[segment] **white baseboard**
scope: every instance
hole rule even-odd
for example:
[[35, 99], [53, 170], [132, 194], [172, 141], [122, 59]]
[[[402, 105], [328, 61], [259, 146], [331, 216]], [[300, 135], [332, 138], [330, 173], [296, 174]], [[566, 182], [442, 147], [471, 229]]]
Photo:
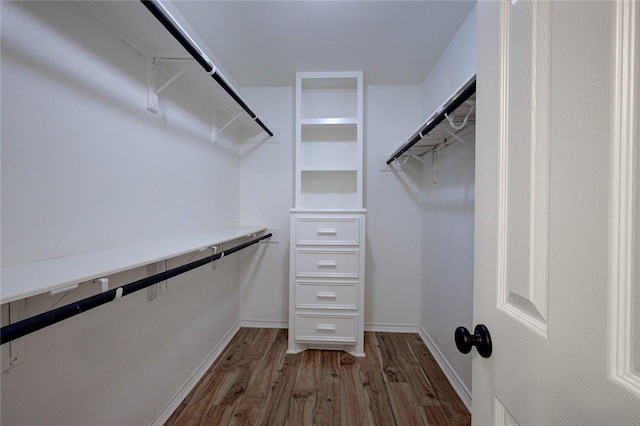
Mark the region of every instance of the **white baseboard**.
[[288, 328], [288, 321], [257, 320], [250, 320], [248, 321], [240, 321], [240, 326], [248, 328], [277, 328], [281, 329], [284, 328]]
[[[384, 332], [407, 333], [419, 333], [419, 329], [417, 326], [409, 325], [387, 324], [368, 324], [364, 326], [365, 331]], [[240, 322], [240, 326], [250, 328], [288, 328], [288, 321], [259, 320], [245, 320]]]
[[213, 364], [241, 327], [240, 323], [236, 322], [209, 354], [203, 362], [188, 380], [160, 411], [154, 417], [148, 424], [151, 426], [160, 426], [164, 424], [180, 404], [195, 387], [208, 370]]
[[365, 324], [364, 329], [365, 331], [380, 332], [403, 333], [419, 333], [419, 327], [412, 325], [385, 324]]
[[435, 359], [437, 363], [466, 407], [471, 412], [472, 399], [470, 391], [468, 389], [447, 361], [446, 359], [425, 330], [421, 327], [419, 327], [419, 335]]

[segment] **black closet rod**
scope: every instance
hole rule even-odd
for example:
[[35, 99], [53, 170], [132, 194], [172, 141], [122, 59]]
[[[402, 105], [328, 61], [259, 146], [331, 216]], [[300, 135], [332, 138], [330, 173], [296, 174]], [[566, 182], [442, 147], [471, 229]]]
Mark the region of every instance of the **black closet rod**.
[[395, 152], [385, 163], [389, 164], [406, 152], [414, 145], [426, 136], [442, 122], [447, 117], [445, 116], [451, 114], [476, 92], [476, 81], [474, 80], [468, 87], [461, 92], [459, 96], [454, 99], [441, 113], [428, 123], [409, 141]]
[[189, 53], [202, 67], [247, 113], [269, 136], [273, 136], [273, 134], [247, 105], [233, 88], [202, 52], [198, 46], [193, 42], [165, 11], [163, 7], [159, 5], [157, 1], [153, 0], [140, 0], [144, 5]]
[[145, 288], [189, 271], [236, 252], [271, 237], [271, 232], [260, 237], [210, 256], [128, 284], [81, 300], [0, 328], [0, 345], [4, 344], [69, 318]]

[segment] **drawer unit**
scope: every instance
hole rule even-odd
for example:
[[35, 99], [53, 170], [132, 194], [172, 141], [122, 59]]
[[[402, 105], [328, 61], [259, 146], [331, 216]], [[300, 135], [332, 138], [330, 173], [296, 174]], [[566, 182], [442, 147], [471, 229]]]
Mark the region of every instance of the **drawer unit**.
[[293, 209], [291, 213], [289, 312], [289, 344], [288, 353], [296, 353], [309, 348], [336, 349], [344, 350], [355, 356], [364, 356], [364, 316], [362, 310], [364, 303], [364, 276], [365, 210], [342, 210], [316, 211]]
[[357, 278], [359, 274], [359, 254], [358, 250], [332, 250], [310, 249], [296, 249], [296, 275], [299, 277], [329, 277], [352, 278]]
[[307, 217], [309, 218], [298, 218], [296, 226], [297, 245], [312, 245], [316, 244], [331, 245], [359, 245], [359, 233], [360, 221], [358, 217], [350, 218], [341, 218], [337, 217], [331, 218]]
[[356, 342], [357, 330], [357, 316], [338, 316], [324, 315], [302, 314], [296, 314], [296, 324], [295, 337], [297, 341], [314, 342]]
[[329, 283], [303, 282], [296, 282], [296, 308], [317, 308], [340, 309], [357, 309], [358, 305], [358, 288], [356, 283], [333, 284]]

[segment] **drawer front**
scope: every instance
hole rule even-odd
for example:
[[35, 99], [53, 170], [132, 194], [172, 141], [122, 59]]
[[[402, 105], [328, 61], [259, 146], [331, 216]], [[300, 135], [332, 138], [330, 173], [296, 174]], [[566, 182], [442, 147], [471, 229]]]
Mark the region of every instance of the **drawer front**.
[[355, 283], [335, 284], [304, 283], [298, 282], [296, 285], [296, 308], [325, 308], [348, 309], [357, 309], [358, 293], [358, 287]]
[[296, 275], [299, 277], [326, 277], [357, 278], [359, 275], [359, 250], [326, 250], [298, 249], [296, 252]]
[[303, 314], [296, 314], [296, 340], [302, 341], [345, 342], [356, 342], [357, 316], [334, 316], [328, 315], [322, 316], [318, 316]]
[[360, 221], [358, 217], [340, 218], [301, 218], [297, 218], [296, 241], [297, 245], [321, 244], [344, 245], [359, 245], [360, 241]]

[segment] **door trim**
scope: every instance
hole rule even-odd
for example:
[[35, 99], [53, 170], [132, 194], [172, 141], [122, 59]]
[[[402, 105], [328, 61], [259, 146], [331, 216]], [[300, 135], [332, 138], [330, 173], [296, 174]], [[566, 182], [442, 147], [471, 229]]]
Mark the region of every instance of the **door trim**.
[[639, 242], [640, 223], [635, 223], [634, 214], [635, 210], [640, 207], [640, 200], [635, 200], [634, 191], [640, 180], [638, 168], [639, 155], [636, 143], [638, 139], [638, 121], [640, 94], [638, 75], [640, 71], [640, 62], [637, 41], [640, 37], [639, 9], [636, 2], [619, 1], [616, 8], [615, 62], [616, 66], [614, 77], [614, 111], [612, 131], [611, 158], [611, 180], [610, 269], [609, 273], [610, 283], [610, 348], [609, 373], [616, 382], [640, 396], [640, 365], [633, 365], [633, 360], [640, 356], [633, 341], [634, 334], [638, 335], [640, 330], [635, 329], [640, 313], [640, 297], [637, 293], [639, 283], [634, 281], [634, 269], [640, 267], [640, 263], [636, 260], [640, 254], [640, 248], [635, 245]]

